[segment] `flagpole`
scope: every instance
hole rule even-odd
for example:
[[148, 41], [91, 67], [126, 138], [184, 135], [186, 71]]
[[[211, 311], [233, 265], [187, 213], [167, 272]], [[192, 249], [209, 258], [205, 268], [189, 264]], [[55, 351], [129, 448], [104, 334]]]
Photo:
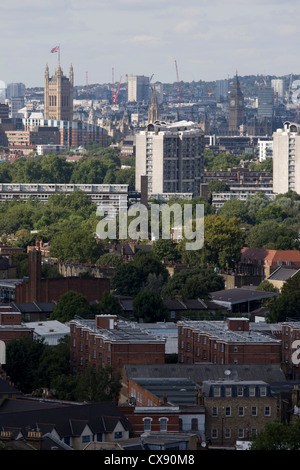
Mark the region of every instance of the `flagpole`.
[[59, 45], [58, 56], [58, 61], [60, 65], [60, 43]]

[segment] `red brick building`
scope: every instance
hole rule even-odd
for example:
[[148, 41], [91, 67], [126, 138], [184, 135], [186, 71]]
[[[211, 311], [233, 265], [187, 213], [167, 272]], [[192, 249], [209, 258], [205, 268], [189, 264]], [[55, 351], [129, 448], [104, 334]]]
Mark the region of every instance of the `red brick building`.
[[6, 363], [6, 347], [12, 340], [19, 339], [25, 336], [33, 340], [33, 329], [29, 328], [24, 324], [22, 322], [22, 316], [20, 312], [13, 311], [12, 307], [7, 305], [2, 305], [0, 308], [0, 365]]
[[75, 319], [70, 322], [70, 334], [71, 344], [70, 349], [71, 371], [74, 373], [83, 373], [88, 366], [92, 366], [95, 370], [100, 366], [109, 365], [116, 369], [120, 370], [126, 364], [162, 364], [165, 360], [165, 339], [159, 339], [140, 328], [137, 324], [130, 322], [118, 320], [116, 316], [108, 315], [97, 315], [94, 320], [77, 320]]
[[281, 340], [271, 336], [249, 329], [249, 320], [246, 318], [229, 318], [224, 321], [182, 321], [178, 322], [178, 362], [188, 364], [200, 363], [229, 364], [281, 364]]
[[41, 274], [41, 259], [42, 253], [38, 250], [33, 250], [28, 253], [29, 259], [29, 280], [22, 283], [16, 286], [15, 297], [16, 303], [43, 302], [49, 302], [58, 301], [61, 295], [71, 290], [82, 293], [90, 302], [101, 300], [104, 291], [110, 291], [110, 280], [106, 278], [96, 278], [70, 277], [54, 279], [42, 279]]

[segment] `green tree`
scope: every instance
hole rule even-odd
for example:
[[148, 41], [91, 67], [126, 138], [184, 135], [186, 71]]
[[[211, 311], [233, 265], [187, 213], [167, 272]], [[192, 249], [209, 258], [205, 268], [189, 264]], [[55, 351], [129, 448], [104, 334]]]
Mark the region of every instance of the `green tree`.
[[132, 262], [124, 263], [117, 267], [116, 271], [111, 281], [111, 287], [115, 290], [116, 294], [123, 295], [133, 296], [137, 295], [142, 286], [144, 280], [141, 278], [141, 274], [139, 269]]
[[75, 261], [83, 263], [86, 262], [96, 262], [103, 253], [103, 244], [97, 241], [91, 232], [84, 228], [73, 228], [69, 227], [58, 232], [52, 238], [50, 249], [50, 255], [62, 261], [74, 262]]
[[119, 371], [114, 371], [111, 366], [101, 366], [96, 370], [94, 370], [89, 366], [83, 374], [73, 376], [69, 375], [61, 375], [55, 378], [52, 383], [52, 388], [54, 389], [55, 397], [61, 400], [70, 400], [80, 402], [92, 402], [115, 401], [117, 400], [121, 389], [121, 375]]
[[153, 243], [153, 251], [161, 261], [175, 261], [175, 262], [180, 260], [180, 253], [178, 249], [177, 250], [177, 245], [173, 240], [169, 239], [162, 239], [162, 238]]
[[46, 346], [43, 351], [40, 357], [39, 362], [37, 369], [37, 373], [39, 377], [40, 382], [42, 386], [50, 389], [52, 385], [53, 380], [58, 376], [70, 373], [70, 336], [66, 335], [65, 337], [59, 340], [57, 345], [53, 346]]
[[24, 393], [31, 393], [34, 389], [39, 388], [42, 384], [37, 372], [39, 365], [40, 358], [44, 353], [46, 346], [43, 340], [36, 339], [36, 340], [26, 337], [22, 337], [22, 338], [11, 341], [7, 346], [6, 354], [7, 358], [5, 366], [5, 370], [17, 387]]
[[97, 264], [105, 266], [117, 267], [121, 265], [124, 262], [122, 257], [118, 254], [110, 253], [106, 253], [102, 255], [101, 255], [97, 262]]
[[141, 319], [145, 322], [154, 322], [167, 320], [168, 316], [168, 310], [165, 305], [160, 295], [153, 291], [142, 291], [138, 293], [133, 302], [133, 315], [137, 321]]
[[234, 268], [241, 257], [241, 249], [243, 245], [243, 240], [242, 233], [239, 227], [239, 219], [234, 217], [227, 220], [226, 218], [219, 215], [209, 215], [205, 218], [204, 241], [204, 245], [201, 251], [204, 260], [208, 265], [225, 269]]
[[256, 289], [257, 291], [270, 292], [277, 292], [277, 290], [271, 282], [267, 280], [264, 280], [258, 285]]
[[99, 314], [112, 315], [119, 315], [122, 313], [122, 309], [119, 300], [109, 292], [105, 291], [103, 294], [102, 298], [98, 305], [97, 309]]
[[300, 421], [296, 420], [289, 424], [285, 424], [279, 421], [280, 420], [276, 420], [271, 423], [267, 423], [264, 429], [255, 436], [252, 437], [251, 450], [269, 450], [273, 451], [292, 450], [299, 450], [300, 446]]
[[61, 295], [52, 312], [50, 316], [50, 320], [57, 320], [63, 323], [68, 322], [76, 316], [83, 317], [88, 317], [92, 314], [92, 310], [90, 305], [88, 301], [84, 295], [78, 292], [77, 292], [71, 290]]
[[222, 277], [215, 273], [212, 269], [204, 268], [191, 268], [189, 269], [184, 269], [173, 275], [163, 287], [161, 293], [161, 294], [164, 299], [171, 299], [178, 295], [179, 295], [186, 299], [200, 298], [208, 300], [210, 292], [221, 290], [224, 288], [224, 281]]

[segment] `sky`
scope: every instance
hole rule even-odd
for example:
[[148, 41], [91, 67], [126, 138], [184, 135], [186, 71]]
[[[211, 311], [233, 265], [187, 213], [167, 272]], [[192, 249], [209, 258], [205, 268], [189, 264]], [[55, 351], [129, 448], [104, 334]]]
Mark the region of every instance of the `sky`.
[[0, 79], [6, 83], [22, 82], [28, 87], [44, 87], [44, 69], [48, 62], [50, 76], [54, 74], [59, 54], [50, 52], [53, 47], [60, 45], [60, 61], [64, 74], [68, 76], [69, 66], [73, 65], [75, 86], [98, 83], [111, 83], [113, 71], [115, 82], [126, 80], [126, 75], [140, 75], [153, 76], [152, 82], [173, 83], [177, 81], [176, 60], [180, 80], [188, 82], [201, 80], [208, 81], [233, 77], [236, 72], [241, 76], [258, 74], [279, 76], [297, 73], [300, 32], [300, 11], [295, 0], [11, 0], [1, 5], [1, 17], [0, 36], [1, 42], [0, 65]]

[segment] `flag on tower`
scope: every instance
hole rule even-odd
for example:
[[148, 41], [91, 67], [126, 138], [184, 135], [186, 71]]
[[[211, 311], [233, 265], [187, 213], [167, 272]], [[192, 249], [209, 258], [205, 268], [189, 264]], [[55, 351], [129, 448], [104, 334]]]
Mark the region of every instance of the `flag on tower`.
[[59, 46], [54, 47], [52, 50], [51, 48], [51, 53], [54, 53], [59, 51]]

